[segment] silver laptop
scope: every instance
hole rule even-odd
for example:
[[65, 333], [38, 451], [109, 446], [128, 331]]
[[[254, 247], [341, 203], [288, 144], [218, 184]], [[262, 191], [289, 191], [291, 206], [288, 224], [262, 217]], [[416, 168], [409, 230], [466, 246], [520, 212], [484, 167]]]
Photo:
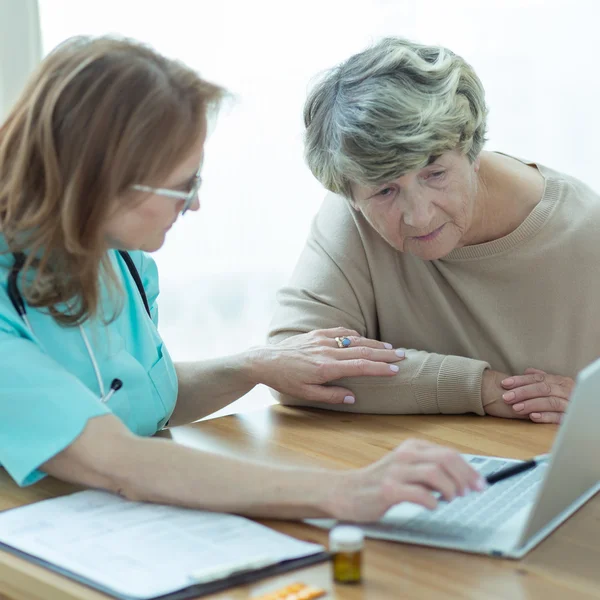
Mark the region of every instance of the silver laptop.
[[[460, 550], [468, 552], [513, 558], [521, 558], [547, 536], [600, 490], [600, 436], [598, 426], [600, 422], [600, 359], [579, 373], [566, 416], [560, 428], [548, 460], [528, 471], [493, 485], [482, 493], [474, 493], [440, 505], [435, 511], [429, 511], [417, 505], [406, 503], [393, 506], [378, 523], [361, 526], [368, 537]], [[519, 461], [495, 457], [463, 455], [482, 475], [488, 475], [508, 465]], [[337, 521], [311, 518], [308, 523], [326, 528], [334, 526]]]

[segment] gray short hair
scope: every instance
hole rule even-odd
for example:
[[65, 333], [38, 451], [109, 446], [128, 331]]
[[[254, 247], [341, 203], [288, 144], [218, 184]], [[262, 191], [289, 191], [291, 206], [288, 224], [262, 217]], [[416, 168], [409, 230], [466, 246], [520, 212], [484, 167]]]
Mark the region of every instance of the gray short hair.
[[313, 174], [327, 189], [351, 198], [351, 183], [373, 186], [393, 180], [408, 172], [425, 166], [431, 158], [450, 150], [458, 150], [474, 161], [480, 153], [485, 141], [487, 109], [482, 84], [469, 64], [446, 48], [417, 44], [401, 38], [385, 38], [375, 45], [351, 57], [343, 63], [326, 72], [308, 96], [304, 109], [306, 160]]

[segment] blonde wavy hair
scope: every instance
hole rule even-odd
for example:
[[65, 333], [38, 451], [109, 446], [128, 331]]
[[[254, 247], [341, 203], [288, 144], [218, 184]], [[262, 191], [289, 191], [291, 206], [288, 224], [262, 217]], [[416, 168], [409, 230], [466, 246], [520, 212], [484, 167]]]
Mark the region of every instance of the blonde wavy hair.
[[61, 324], [73, 326], [100, 314], [100, 287], [104, 277], [112, 292], [120, 289], [107, 252], [103, 226], [117, 202], [134, 202], [129, 186], [138, 183], [158, 185], [187, 157], [200, 137], [208, 111], [217, 106], [223, 94], [221, 88], [204, 80], [180, 62], [166, 58], [145, 45], [127, 39], [112, 37], [78, 37], [67, 40], [48, 55], [31, 78], [0, 130], [0, 233], [5, 239], [9, 252], [22, 252], [27, 256], [20, 282], [22, 294], [31, 306], [45, 309]]
[[476, 72], [460, 57], [442, 46], [428, 46], [390, 36], [325, 73], [308, 96], [304, 107], [305, 139], [305, 157], [314, 176], [329, 190], [351, 199], [351, 183], [373, 186], [394, 180], [408, 172], [426, 166], [431, 159], [449, 150], [459, 150], [473, 161], [480, 153], [485, 141], [487, 111], [484, 90]]

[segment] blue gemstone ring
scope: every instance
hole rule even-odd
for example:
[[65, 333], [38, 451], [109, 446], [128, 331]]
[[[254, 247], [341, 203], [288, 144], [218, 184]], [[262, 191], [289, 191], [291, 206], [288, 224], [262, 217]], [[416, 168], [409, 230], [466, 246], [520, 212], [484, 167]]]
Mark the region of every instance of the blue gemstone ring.
[[346, 337], [335, 337], [335, 340], [339, 348], [345, 348], [350, 346], [351, 342], [350, 338]]

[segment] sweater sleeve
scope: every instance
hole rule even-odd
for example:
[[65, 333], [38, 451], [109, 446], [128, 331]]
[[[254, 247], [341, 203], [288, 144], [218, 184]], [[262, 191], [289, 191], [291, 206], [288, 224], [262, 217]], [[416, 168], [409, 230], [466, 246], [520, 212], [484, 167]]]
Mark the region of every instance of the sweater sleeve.
[[[294, 271], [289, 285], [279, 290], [276, 309], [269, 331], [269, 343], [276, 343], [286, 338], [314, 330], [341, 326], [356, 330], [364, 337], [378, 337], [376, 307], [369, 269], [359, 235], [349, 222], [340, 225], [341, 229], [327, 217], [327, 210], [322, 210], [315, 220], [308, 240]], [[400, 414], [455, 414], [472, 412], [483, 415], [481, 388], [483, 371], [490, 366], [486, 362], [460, 356], [444, 355], [407, 348], [406, 359], [397, 363], [400, 369], [394, 377], [364, 377], [346, 378], [330, 383], [348, 388], [355, 394], [356, 402], [351, 405], [333, 405], [310, 402], [276, 393], [276, 397], [282, 404], [308, 406], [357, 413]]]

